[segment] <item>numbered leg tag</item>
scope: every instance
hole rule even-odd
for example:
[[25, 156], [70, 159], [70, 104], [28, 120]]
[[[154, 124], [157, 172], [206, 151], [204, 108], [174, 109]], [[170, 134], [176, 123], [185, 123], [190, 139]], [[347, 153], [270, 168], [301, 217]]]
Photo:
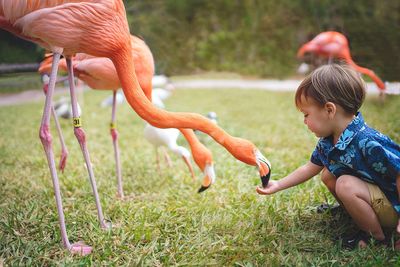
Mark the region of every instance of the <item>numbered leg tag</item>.
[[77, 118], [73, 118], [73, 125], [76, 129], [77, 128], [82, 126], [81, 119], [80, 117], [75, 117]]

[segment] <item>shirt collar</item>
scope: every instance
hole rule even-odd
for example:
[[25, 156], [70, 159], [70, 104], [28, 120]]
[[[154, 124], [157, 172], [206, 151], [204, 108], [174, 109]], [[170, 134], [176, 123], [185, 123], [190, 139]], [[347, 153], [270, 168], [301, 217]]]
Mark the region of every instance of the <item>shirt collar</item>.
[[359, 132], [362, 130], [365, 124], [364, 120], [362, 116], [361, 112], [357, 112], [356, 116], [350, 123], [343, 132], [340, 136], [336, 144], [335, 143], [335, 148], [339, 149], [340, 150], [345, 150], [348, 145], [353, 139], [357, 134]]
[[349, 124], [343, 132], [334, 147], [333, 144], [333, 137], [331, 136], [321, 138], [321, 145], [331, 150], [334, 148], [336, 148], [340, 150], [345, 150], [347, 146], [353, 139], [357, 134], [358, 132], [362, 130], [365, 124], [364, 120], [361, 114], [361, 112], [358, 112], [355, 117]]

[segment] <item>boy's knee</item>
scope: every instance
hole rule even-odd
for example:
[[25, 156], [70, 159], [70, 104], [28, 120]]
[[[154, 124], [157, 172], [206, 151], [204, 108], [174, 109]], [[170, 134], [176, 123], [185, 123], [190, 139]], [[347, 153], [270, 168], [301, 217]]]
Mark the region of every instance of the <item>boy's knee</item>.
[[340, 197], [354, 193], [353, 192], [354, 186], [352, 177], [347, 175], [343, 175], [338, 178], [336, 182], [335, 190], [338, 196]]

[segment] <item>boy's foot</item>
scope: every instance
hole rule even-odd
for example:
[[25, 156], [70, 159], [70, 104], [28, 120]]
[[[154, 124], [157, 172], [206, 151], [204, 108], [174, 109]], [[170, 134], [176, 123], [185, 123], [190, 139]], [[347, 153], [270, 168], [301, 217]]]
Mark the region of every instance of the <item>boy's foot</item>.
[[343, 211], [343, 209], [341, 205], [337, 203], [331, 205], [326, 203], [324, 203], [320, 205], [316, 208], [317, 213], [324, 213], [328, 212], [333, 215], [337, 214], [339, 212]]
[[375, 243], [373, 244], [388, 246], [390, 243], [390, 239], [378, 240], [374, 239], [372, 236], [365, 232], [361, 230], [356, 233], [350, 236], [342, 238], [341, 240], [342, 244], [342, 247], [347, 248], [345, 249], [353, 250], [357, 248], [364, 248], [368, 246], [368, 244]]

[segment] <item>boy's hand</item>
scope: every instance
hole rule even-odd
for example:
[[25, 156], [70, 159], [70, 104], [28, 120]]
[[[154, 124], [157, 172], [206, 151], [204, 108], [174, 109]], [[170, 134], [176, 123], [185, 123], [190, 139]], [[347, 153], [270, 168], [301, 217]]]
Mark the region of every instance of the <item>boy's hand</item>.
[[279, 181], [274, 180], [270, 180], [267, 186], [268, 187], [263, 188], [259, 187], [256, 188], [257, 193], [263, 195], [269, 195], [277, 192], [280, 191], [279, 185]]
[[399, 233], [400, 235], [400, 220], [399, 218], [396, 230], [398, 234]]

